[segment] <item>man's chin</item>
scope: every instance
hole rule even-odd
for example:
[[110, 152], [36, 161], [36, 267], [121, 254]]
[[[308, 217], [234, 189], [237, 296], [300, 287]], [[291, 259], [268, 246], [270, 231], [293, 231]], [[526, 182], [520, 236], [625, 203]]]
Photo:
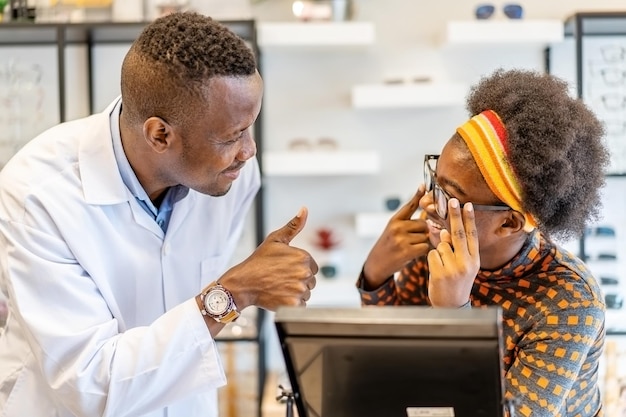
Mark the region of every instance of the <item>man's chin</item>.
[[209, 195], [213, 197], [220, 197], [226, 195], [230, 190], [232, 186], [232, 182], [231, 182], [226, 185], [219, 187], [217, 187], [215, 183], [210, 188], [202, 190], [203, 191], [197, 190], [199, 191], [203, 194]]
[[212, 193], [210, 193], [208, 194], [214, 197], [220, 197], [225, 195], [230, 191], [231, 187], [231, 185], [230, 185], [225, 189], [221, 190], [217, 190], [219, 191]]

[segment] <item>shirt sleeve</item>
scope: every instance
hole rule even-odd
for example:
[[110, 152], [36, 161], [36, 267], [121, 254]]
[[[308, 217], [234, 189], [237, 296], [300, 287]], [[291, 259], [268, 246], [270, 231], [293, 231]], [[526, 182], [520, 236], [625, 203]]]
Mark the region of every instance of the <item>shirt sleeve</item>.
[[361, 297], [361, 301], [362, 305], [430, 305], [427, 295], [428, 281], [428, 271], [426, 257], [421, 257], [410, 262], [405, 265], [395, 278], [391, 276], [378, 288], [369, 290], [365, 286], [365, 278], [362, 270], [356, 284]]

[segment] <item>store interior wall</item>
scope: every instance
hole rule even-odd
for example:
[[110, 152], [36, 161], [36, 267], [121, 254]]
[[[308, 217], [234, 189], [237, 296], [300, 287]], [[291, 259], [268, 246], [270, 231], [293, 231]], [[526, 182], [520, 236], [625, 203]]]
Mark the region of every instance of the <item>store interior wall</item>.
[[[422, 180], [422, 158], [425, 153], [437, 153], [467, 115], [464, 106], [394, 109], [352, 109], [350, 103], [350, 88], [356, 84], [374, 84], [393, 78], [428, 77], [435, 81], [471, 84], [498, 68], [522, 68], [545, 71], [545, 44], [486, 44], [461, 46], [446, 46], [442, 42], [447, 20], [472, 20], [475, 3], [450, 0], [427, 2], [408, 0], [355, 0], [355, 20], [374, 22], [377, 40], [372, 46], [344, 48], [266, 48], [261, 53], [266, 92], [264, 104], [264, 150], [286, 150], [293, 139], [300, 138], [315, 140], [321, 137], [333, 137], [345, 149], [372, 149], [380, 153], [381, 171], [373, 176], [320, 177], [273, 177], [265, 179], [266, 231], [279, 227], [304, 204], [310, 212], [307, 228], [292, 242], [317, 253], [311, 243], [314, 231], [320, 227], [330, 227], [338, 231], [343, 243], [339, 277], [330, 282], [318, 275], [318, 287], [312, 298], [312, 305], [358, 305], [358, 297], [353, 287], [363, 262], [376, 238], [357, 237], [354, 232], [354, 213], [383, 211], [385, 198], [397, 196], [404, 202], [413, 194]], [[624, 3], [617, 1], [581, 1], [563, 2], [522, 1], [526, 19], [564, 19], [573, 14], [582, 11], [624, 10]], [[264, 0], [254, 4], [255, 17], [261, 21], [293, 20], [289, 1]], [[268, 365], [270, 369], [282, 370], [282, 360], [270, 316], [268, 322]], [[573, 250], [577, 250], [577, 242], [565, 242]], [[494, 2], [499, 8], [505, 2]]]
[[[379, 174], [369, 176], [264, 178], [266, 232], [282, 227], [303, 205], [309, 208], [308, 226], [292, 243], [316, 253], [312, 243], [314, 231], [320, 227], [332, 227], [341, 239], [341, 258], [338, 276], [330, 280], [318, 276], [319, 284], [312, 299], [312, 305], [358, 305], [354, 283], [374, 238], [360, 238], [354, 232], [354, 213], [383, 211], [386, 197], [398, 197], [404, 202], [413, 194], [422, 180], [422, 158], [424, 153], [437, 153], [467, 115], [463, 106], [411, 109], [357, 110], [350, 106], [350, 93], [352, 85], [378, 83], [390, 78], [428, 77], [435, 81], [453, 81], [471, 85], [497, 68], [520, 68], [545, 70], [544, 45], [509, 44], [505, 45], [487, 44], [459, 47], [442, 45], [441, 40], [448, 20], [471, 20], [476, 3], [456, 0], [421, 1], [411, 0], [354, 0], [354, 20], [374, 22], [377, 38], [373, 45], [354, 47], [262, 48], [261, 66], [265, 84], [263, 115], [263, 150], [286, 150], [293, 139], [303, 138], [314, 141], [320, 138], [334, 138], [341, 149], [373, 149], [380, 155], [381, 167]], [[94, 59], [95, 75], [95, 111], [102, 110], [119, 92], [119, 66], [128, 46], [122, 45], [97, 46]], [[564, 19], [576, 12], [625, 10], [623, 0], [579, 0], [559, 1], [527, 0], [522, 3], [526, 19]], [[73, 57], [84, 52], [78, 47], [68, 56], [71, 83], [67, 86], [69, 119], [83, 116], [89, 107], [82, 98], [86, 81], [81, 68], [71, 64]], [[250, 14], [257, 22], [294, 21], [290, 0], [251, 0]], [[268, 368], [280, 371], [283, 363], [270, 315], [266, 328], [268, 339]], [[0, 63], [17, 56], [23, 61], [36, 60], [49, 52], [24, 46], [18, 51], [0, 47]], [[46, 119], [42, 126], [55, 124], [55, 93], [51, 89], [45, 96]], [[201, 12], [211, 15], [211, 4], [216, 1], [191, 0], [191, 6]], [[49, 81], [55, 79], [54, 66], [46, 65], [44, 78]], [[502, 14], [499, 10], [494, 18], [501, 19]], [[500, 9], [504, 2], [493, 2]]]

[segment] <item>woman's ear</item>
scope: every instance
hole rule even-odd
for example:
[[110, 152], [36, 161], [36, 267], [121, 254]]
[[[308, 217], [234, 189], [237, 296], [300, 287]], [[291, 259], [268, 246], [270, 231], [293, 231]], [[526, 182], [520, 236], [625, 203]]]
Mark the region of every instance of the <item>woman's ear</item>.
[[519, 212], [514, 210], [506, 211], [506, 215], [503, 220], [501, 224], [500, 230], [503, 235], [509, 235], [517, 233], [523, 231], [525, 223], [525, 218], [523, 214]]
[[155, 116], [147, 119], [144, 123], [143, 128], [144, 138], [150, 147], [157, 153], [162, 153], [170, 147], [172, 139], [172, 127], [163, 119]]

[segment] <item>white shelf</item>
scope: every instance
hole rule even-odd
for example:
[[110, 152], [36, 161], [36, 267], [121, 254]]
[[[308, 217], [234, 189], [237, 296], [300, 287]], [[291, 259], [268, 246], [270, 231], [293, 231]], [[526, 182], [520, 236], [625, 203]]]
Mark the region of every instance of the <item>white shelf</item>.
[[469, 90], [467, 85], [456, 83], [420, 83], [357, 85], [352, 87], [352, 106], [355, 108], [387, 108], [410, 107], [431, 107], [454, 106], [463, 106], [466, 95]]
[[268, 151], [263, 153], [263, 170], [265, 175], [270, 176], [323, 176], [346, 175], [370, 175], [378, 173], [380, 167], [379, 156], [375, 151], [357, 151], [335, 150], [326, 151], [308, 150], [301, 151]]
[[355, 227], [357, 236], [361, 237], [370, 238], [374, 237], [375, 238], [379, 237], [382, 233], [394, 212], [367, 212], [357, 213], [355, 216]]
[[278, 23], [259, 23], [257, 27], [257, 37], [258, 43], [261, 47], [274, 46], [347, 46], [370, 45], [375, 41], [375, 29], [373, 23], [363, 22], [280, 22]]
[[465, 21], [448, 21], [445, 41], [449, 44], [458, 44], [483, 43], [487, 44], [518, 43], [536, 43], [545, 44], [559, 42], [564, 39], [564, 26], [562, 21], [558, 20], [526, 20], [522, 19], [518, 20], [511, 19], [509, 20], [487, 20]]

